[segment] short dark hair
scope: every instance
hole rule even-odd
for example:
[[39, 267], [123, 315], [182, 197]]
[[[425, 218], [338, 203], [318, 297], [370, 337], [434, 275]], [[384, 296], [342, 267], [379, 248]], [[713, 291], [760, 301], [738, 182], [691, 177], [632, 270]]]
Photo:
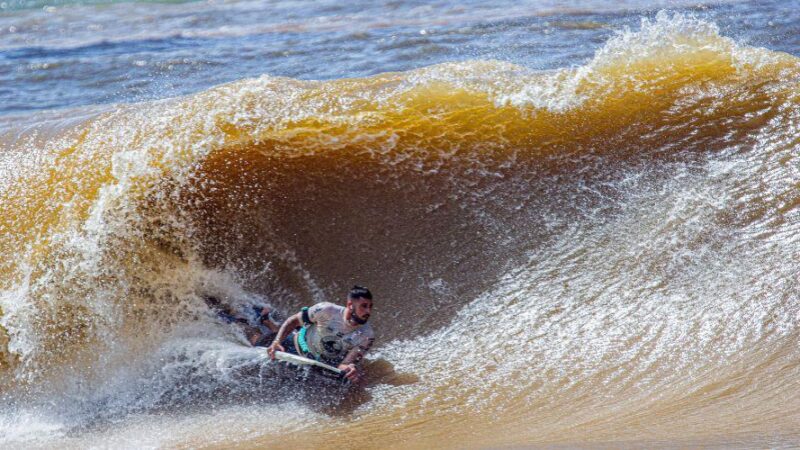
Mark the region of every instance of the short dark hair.
[[358, 285], [354, 285], [351, 289], [348, 294], [348, 299], [352, 300], [361, 299], [361, 298], [371, 300], [373, 299], [372, 294], [368, 288]]

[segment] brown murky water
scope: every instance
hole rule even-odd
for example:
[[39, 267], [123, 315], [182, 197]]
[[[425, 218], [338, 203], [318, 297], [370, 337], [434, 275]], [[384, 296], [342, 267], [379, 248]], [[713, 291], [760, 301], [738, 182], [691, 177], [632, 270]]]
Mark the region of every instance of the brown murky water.
[[[737, 44], [700, 19], [662, 14], [638, 30], [617, 34], [585, 66], [541, 72], [502, 62], [462, 62], [370, 77], [321, 82], [267, 77], [227, 84], [184, 98], [127, 106], [55, 129], [31, 147], [25, 138], [7, 137], [6, 165], [20, 161], [20, 170], [7, 172], [1, 203], [2, 400], [14, 414], [0, 416], [5, 442], [12, 446], [231, 448], [291, 447], [404, 448], [555, 448], [790, 447], [800, 442], [800, 309], [797, 272], [800, 265], [800, 164], [798, 149], [800, 62], [791, 55]], [[320, 404], [323, 389], [284, 378], [231, 327], [216, 320], [200, 298], [210, 292], [238, 305], [265, 301], [287, 312], [318, 300], [336, 300], [356, 281], [376, 292], [375, 328], [379, 331], [367, 389], [335, 399], [339, 411]]]

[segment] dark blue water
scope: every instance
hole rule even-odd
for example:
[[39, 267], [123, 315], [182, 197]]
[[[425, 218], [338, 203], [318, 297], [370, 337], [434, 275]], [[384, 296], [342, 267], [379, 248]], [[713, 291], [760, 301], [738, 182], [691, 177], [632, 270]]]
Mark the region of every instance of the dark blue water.
[[[637, 26], [642, 17], [652, 16], [666, 5], [662, 2], [625, 2], [622, 7], [613, 2], [495, 2], [434, 3], [386, 1], [341, 3], [333, 1], [313, 2], [284, 1], [278, 2], [242, 1], [222, 4], [211, 1], [186, 3], [71, 4], [31, 2], [5, 2], [0, 14], [0, 115], [24, 115], [36, 111], [162, 98], [199, 91], [220, 83], [265, 74], [305, 79], [361, 77], [389, 71], [402, 71], [444, 62], [477, 59], [502, 59], [534, 69], [548, 69], [583, 64], [618, 29]], [[770, 2], [672, 5], [673, 10], [689, 13], [718, 24], [722, 34], [748, 44], [800, 55], [800, 15], [797, 2]]]

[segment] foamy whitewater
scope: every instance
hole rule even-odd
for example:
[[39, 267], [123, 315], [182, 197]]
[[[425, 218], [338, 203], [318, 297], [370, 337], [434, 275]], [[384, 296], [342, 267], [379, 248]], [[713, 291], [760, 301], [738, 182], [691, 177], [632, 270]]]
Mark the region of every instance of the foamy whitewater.
[[[795, 7], [725, 3], [660, 12], [650, 4], [620, 8], [612, 2], [484, 7], [478, 4], [345, 6], [242, 2], [227, 4], [3, 4], [0, 63], [5, 71], [0, 161], [0, 447], [7, 448], [491, 448], [505, 447], [680, 448], [794, 447], [800, 444], [800, 76]], [[377, 296], [372, 321], [378, 338], [366, 364], [368, 386], [345, 393], [267, 359], [264, 349], [250, 347], [238, 327], [222, 322], [203, 300], [211, 294], [240, 309], [263, 302], [287, 314], [318, 301], [340, 302], [353, 283], [368, 285]], [[182, 58], [190, 62], [178, 75], [137, 69]], [[150, 8], [154, 25], [146, 36], [133, 31]], [[80, 79], [36, 72], [61, 68], [83, 71]], [[43, 30], [65, 29], [62, 41]], [[246, 56], [258, 47], [275, 55]], [[122, 32], [107, 34], [116, 19]]]

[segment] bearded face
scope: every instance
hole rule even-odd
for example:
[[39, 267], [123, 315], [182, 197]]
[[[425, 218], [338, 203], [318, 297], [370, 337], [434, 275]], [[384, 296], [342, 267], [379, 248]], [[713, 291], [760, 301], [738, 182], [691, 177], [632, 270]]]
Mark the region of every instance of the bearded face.
[[372, 305], [372, 301], [367, 299], [356, 299], [354, 300], [348, 300], [348, 305], [350, 312], [350, 320], [360, 325], [366, 324], [371, 314]]

